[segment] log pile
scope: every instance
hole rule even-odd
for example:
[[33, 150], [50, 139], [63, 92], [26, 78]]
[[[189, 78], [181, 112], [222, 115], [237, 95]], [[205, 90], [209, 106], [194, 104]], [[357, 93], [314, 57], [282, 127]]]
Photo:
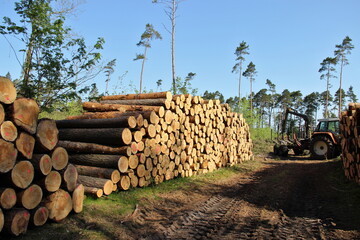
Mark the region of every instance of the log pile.
[[60, 221], [66, 217], [71, 211], [80, 212], [82, 208], [85, 188], [77, 183], [77, 174], [75, 166], [68, 164], [68, 155], [65, 149], [57, 146], [58, 138], [58, 130], [54, 120], [46, 119], [38, 120], [39, 110], [38, 104], [34, 100], [25, 98], [17, 98], [16, 90], [13, 84], [9, 79], [0, 77], [0, 232], [6, 232], [17, 236], [26, 232], [28, 227], [42, 226], [47, 220]]
[[79, 173], [79, 180], [85, 187], [85, 192], [98, 197], [109, 194], [115, 189], [127, 190], [131, 187], [143, 187], [153, 183], [157, 184], [176, 177], [186, 177], [209, 172], [221, 167], [233, 165], [252, 158], [252, 142], [250, 136], [249, 128], [241, 114], [231, 112], [227, 104], [223, 105], [217, 100], [204, 100], [200, 97], [188, 95], [173, 95], [169, 92], [161, 92], [157, 93], [149, 93], [106, 96], [102, 97], [100, 102], [83, 102], [83, 107], [86, 112], [82, 115], [69, 117], [65, 120], [56, 121], [59, 132], [59, 145], [69, 152], [69, 162], [75, 165]]
[[350, 103], [347, 111], [342, 111], [340, 122], [341, 136], [342, 158], [345, 174], [348, 179], [355, 180], [360, 185], [360, 103]]

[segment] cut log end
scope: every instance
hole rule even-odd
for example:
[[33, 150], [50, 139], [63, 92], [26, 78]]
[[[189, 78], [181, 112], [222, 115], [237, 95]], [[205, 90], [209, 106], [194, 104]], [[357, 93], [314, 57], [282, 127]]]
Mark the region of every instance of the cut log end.
[[17, 199], [15, 190], [11, 188], [4, 188], [0, 189], [0, 204], [1, 208], [6, 209], [10, 209], [15, 206]]
[[75, 213], [79, 213], [82, 212], [83, 208], [84, 192], [85, 192], [83, 184], [79, 184], [75, 189], [72, 194], [73, 208], [73, 209]]
[[13, 120], [16, 125], [23, 128], [25, 130], [29, 133], [31, 134], [35, 134], [36, 133], [38, 117], [40, 110], [38, 105], [35, 100], [24, 98], [19, 98], [14, 101], [13, 106]]
[[36, 137], [38, 141], [37, 142], [42, 146], [39, 146], [43, 148], [46, 150], [50, 151], [54, 149], [58, 141], [58, 134], [59, 132], [57, 128], [56, 123], [54, 120], [48, 119], [41, 119], [38, 124], [37, 128]]
[[21, 161], [17, 163], [12, 170], [11, 174], [11, 178], [13, 183], [15, 186], [20, 188], [23, 189], [27, 188], [31, 183], [33, 181], [34, 175], [34, 168], [30, 161]]
[[33, 209], [39, 205], [41, 201], [43, 196], [43, 192], [40, 186], [33, 184], [25, 190], [21, 192], [18, 193], [18, 199], [17, 201], [25, 208], [29, 210]]
[[4, 141], [5, 140], [0, 139], [0, 150], [1, 148], [0, 155], [0, 172], [3, 173], [9, 172], [14, 167], [16, 160], [18, 152], [14, 145], [14, 144]]
[[[16, 126], [10, 121], [6, 121], [1, 124], [1, 119], [0, 120], [0, 125], [1, 125], [0, 130], [0, 134], [3, 139], [7, 141], [12, 142], [17, 138], [18, 134]], [[1, 118], [1, 115], [0, 117]]]
[[61, 147], [57, 147], [53, 152], [51, 157], [53, 165], [53, 168], [56, 170], [61, 170], [63, 169], [67, 166], [69, 158], [68, 159], [68, 155], [67, 150]]
[[30, 224], [33, 226], [38, 227], [43, 225], [47, 222], [49, 215], [49, 211], [46, 207], [42, 206], [40, 206], [31, 211], [31, 215]]
[[7, 104], [10, 104], [14, 102], [17, 96], [16, 89], [13, 82], [9, 79], [4, 77], [0, 77], [0, 102]]
[[49, 219], [50, 219], [57, 222], [61, 221], [66, 218], [71, 211], [73, 206], [72, 199], [70, 195], [67, 191], [60, 189], [59, 190], [54, 193], [53, 193], [46, 198], [45, 203], [45, 207], [47, 207], [49, 211]]
[[8, 232], [13, 235], [18, 236], [22, 234], [26, 233], [27, 230], [30, 217], [30, 213], [27, 210], [23, 209], [13, 209], [5, 213], [5, 222], [4, 227], [7, 231]]

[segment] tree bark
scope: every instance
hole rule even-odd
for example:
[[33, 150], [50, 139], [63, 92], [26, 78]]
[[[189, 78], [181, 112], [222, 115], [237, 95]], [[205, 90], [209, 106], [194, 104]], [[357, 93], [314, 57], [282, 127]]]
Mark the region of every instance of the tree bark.
[[102, 144], [114, 146], [120, 146], [127, 145], [131, 143], [132, 137], [131, 131], [127, 128], [96, 128], [91, 129], [73, 128], [60, 129], [59, 136], [59, 140], [66, 140], [83, 142], [92, 143]]
[[[163, 109], [162, 105], [158, 106], [156, 105], [152, 106], [151, 104], [138, 105], [137, 106], [135, 101], [134, 103], [136, 104], [130, 105], [131, 104], [125, 105], [121, 104], [121, 102], [119, 103], [112, 102], [106, 103], [84, 102], [86, 103], [83, 103], [83, 109], [88, 111], [91, 112], [106, 112], [117, 111], [118, 109], [122, 109], [126, 111], [153, 111], [158, 112], [162, 110], [164, 110]], [[154, 100], [152, 99], [151, 99], [149, 100]], [[117, 101], [115, 100], [114, 100], [112, 101]]]
[[137, 123], [135, 117], [133, 116], [121, 116], [123, 117], [104, 119], [84, 119], [64, 120], [60, 120], [56, 121], [57, 127], [60, 128], [99, 128], [100, 125], [103, 128], [135, 128]]
[[112, 193], [113, 186], [113, 182], [110, 180], [100, 178], [92, 177], [87, 176], [79, 175], [79, 183], [83, 184], [85, 186], [99, 188], [103, 189], [103, 193], [106, 195], [108, 195]]
[[95, 154], [73, 154], [69, 156], [69, 162], [73, 164], [90, 166], [108, 168], [118, 169], [118, 166], [120, 158], [124, 156], [119, 155], [115, 155]]
[[172, 99], [172, 95], [171, 92], [154, 92], [156, 93], [151, 93], [133, 94], [120, 95], [104, 96], [100, 99], [103, 100], [124, 100], [141, 99], [152, 99], [163, 98], [171, 100]]
[[18, 126], [22, 128], [26, 131], [31, 134], [35, 134], [36, 133], [38, 117], [40, 110], [38, 105], [35, 100], [23, 98], [20, 98], [15, 100], [12, 106], [12, 118], [14, 123]]
[[81, 175], [94, 177], [106, 179], [110, 179], [113, 183], [115, 183], [119, 182], [120, 178], [120, 172], [116, 169], [104, 168], [88, 166], [76, 165], [75, 166], [79, 174]]
[[99, 188], [90, 187], [84, 186], [85, 195], [86, 194], [88, 194], [97, 198], [99, 198], [103, 196], [103, 190]]
[[17, 96], [16, 88], [15, 87], [13, 83], [10, 79], [4, 77], [0, 77], [0, 102], [4, 103], [5, 104], [10, 104], [14, 102]]

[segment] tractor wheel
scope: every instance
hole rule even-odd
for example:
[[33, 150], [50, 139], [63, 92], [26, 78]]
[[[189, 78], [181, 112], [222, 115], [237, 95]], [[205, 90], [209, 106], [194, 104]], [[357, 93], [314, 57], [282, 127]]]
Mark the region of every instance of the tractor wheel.
[[310, 149], [312, 157], [316, 158], [317, 159], [329, 159], [333, 158], [334, 152], [334, 146], [332, 142], [328, 137], [324, 136], [318, 136], [314, 138], [313, 138], [310, 144]]
[[286, 157], [288, 156], [288, 152], [289, 150], [287, 146], [285, 145], [280, 145], [278, 153], [279, 156]]
[[278, 144], [275, 144], [273, 148], [273, 151], [275, 155], [278, 155], [279, 153], [279, 148]]
[[295, 155], [302, 155], [304, 152], [304, 150], [299, 148], [294, 148], [293, 150]]

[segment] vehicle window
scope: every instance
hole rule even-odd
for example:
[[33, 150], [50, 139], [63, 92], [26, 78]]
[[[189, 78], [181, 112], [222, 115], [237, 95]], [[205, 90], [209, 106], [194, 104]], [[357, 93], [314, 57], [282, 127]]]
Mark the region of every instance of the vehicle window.
[[327, 131], [327, 122], [320, 122], [318, 131]]

